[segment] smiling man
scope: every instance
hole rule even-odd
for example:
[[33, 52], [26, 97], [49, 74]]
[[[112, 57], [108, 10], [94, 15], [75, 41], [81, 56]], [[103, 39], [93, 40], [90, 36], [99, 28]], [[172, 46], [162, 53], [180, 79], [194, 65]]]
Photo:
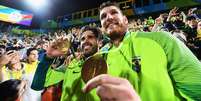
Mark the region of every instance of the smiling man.
[[181, 42], [170, 34], [165, 32], [130, 32], [128, 29], [128, 21], [119, 8], [117, 4], [109, 2], [105, 2], [100, 7], [100, 19], [102, 27], [105, 33], [112, 41], [102, 49], [107, 55], [106, 59], [109, 67], [114, 69], [114, 71], [121, 69], [123, 70], [127, 69], [132, 70], [132, 73], [125, 71], [126, 75], [130, 79], [126, 79], [115, 77], [108, 75], [100, 75], [92, 79], [85, 85], [84, 89], [85, 93], [97, 87], [97, 93], [101, 100], [102, 101], [163, 101], [197, 101], [201, 100], [201, 65], [197, 58], [193, 55], [191, 51]]
[[84, 60], [93, 55], [98, 51], [99, 47], [99, 43], [102, 37], [101, 36], [101, 31], [98, 29], [100, 28], [86, 26], [82, 28], [80, 40], [81, 42], [81, 52], [77, 54], [76, 53], [76, 58], [75, 58], [66, 66], [64, 67], [67, 69], [63, 72], [54, 70], [50, 66], [54, 59], [56, 57], [64, 55], [67, 52], [63, 52], [58, 49], [54, 49], [53, 47], [58, 45], [58, 43], [56, 42], [48, 47], [46, 54], [46, 55], [43, 60], [43, 61], [40, 62], [35, 74], [35, 76], [32, 84], [32, 88], [36, 90], [40, 90], [44, 88], [44, 87], [48, 87], [56, 84], [63, 80], [62, 87], [62, 92], [61, 101], [88, 101], [88, 99], [92, 99], [89, 101], [95, 101], [99, 99], [95, 92], [89, 93], [86, 94], [82, 92], [82, 87], [83, 87], [85, 83], [84, 82], [81, 78], [81, 71]]

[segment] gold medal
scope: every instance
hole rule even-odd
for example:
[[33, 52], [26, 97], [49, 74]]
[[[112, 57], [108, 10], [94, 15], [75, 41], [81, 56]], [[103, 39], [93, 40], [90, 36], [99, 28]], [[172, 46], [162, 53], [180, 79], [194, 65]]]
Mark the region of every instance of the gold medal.
[[91, 57], [90, 57], [84, 62], [81, 73], [82, 78], [85, 83], [86, 83], [91, 79], [101, 74], [106, 74], [107, 72], [107, 66], [106, 62], [103, 57], [99, 54], [100, 55], [95, 55]]

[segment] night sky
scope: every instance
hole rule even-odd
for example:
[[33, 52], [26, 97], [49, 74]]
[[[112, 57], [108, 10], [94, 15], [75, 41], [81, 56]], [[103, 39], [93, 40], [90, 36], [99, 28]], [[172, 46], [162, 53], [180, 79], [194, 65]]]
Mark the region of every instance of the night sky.
[[[57, 16], [61, 16], [67, 14], [71, 14], [73, 12], [88, 9], [96, 7], [97, 7], [103, 2], [108, 0], [48, 0], [50, 3], [49, 7], [46, 11], [41, 14], [42, 13], [37, 13], [37, 11], [34, 11], [28, 7], [24, 4], [24, 0], [0, 0], [0, 5], [7, 6], [16, 9], [30, 12], [34, 14], [33, 23], [32, 21], [32, 26], [36, 26], [42, 21], [40, 20], [56, 18]], [[36, 2], [38, 1], [36, 0], [35, 0]]]

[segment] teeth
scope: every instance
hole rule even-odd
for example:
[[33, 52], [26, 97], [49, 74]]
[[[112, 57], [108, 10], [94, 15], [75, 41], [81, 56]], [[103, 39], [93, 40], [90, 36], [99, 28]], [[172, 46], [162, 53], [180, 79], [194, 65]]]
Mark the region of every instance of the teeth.
[[83, 48], [89, 48], [90, 46], [91, 45], [87, 45]]
[[114, 23], [116, 22], [108, 24], [108, 27], [112, 25], [113, 27], [113, 25], [117, 25], [119, 23]]

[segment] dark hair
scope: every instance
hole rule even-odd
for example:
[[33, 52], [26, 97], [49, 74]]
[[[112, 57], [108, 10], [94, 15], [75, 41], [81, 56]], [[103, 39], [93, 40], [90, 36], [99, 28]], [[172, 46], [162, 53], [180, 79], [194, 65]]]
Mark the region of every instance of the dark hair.
[[174, 25], [175, 29], [183, 30], [185, 26], [185, 23], [183, 21], [179, 20], [178, 20], [174, 22], [173, 23], [173, 27]]
[[17, 47], [9, 46], [11, 47], [6, 47], [6, 51], [11, 51], [12, 50], [19, 51], [19, 48]]
[[193, 15], [189, 15], [191, 16], [187, 16], [186, 19], [187, 21], [192, 20], [196, 20], [196, 17]]
[[1, 83], [0, 84], [0, 101], [15, 101], [18, 97], [18, 91], [19, 91], [18, 87], [21, 83], [21, 80], [14, 79], [10, 79], [10, 80], [5, 81]]
[[163, 29], [166, 31], [173, 31], [177, 29], [173, 26], [174, 25], [169, 22], [166, 23], [164, 23]]
[[0, 45], [0, 48], [6, 49], [6, 46], [4, 45]]
[[45, 41], [41, 40], [37, 42], [36, 45], [42, 45], [46, 43]]
[[28, 57], [33, 50], [35, 50], [39, 51], [35, 48], [30, 48], [28, 49], [27, 50], [26, 54]]
[[118, 7], [117, 8], [121, 11], [118, 3], [109, 1], [105, 2], [104, 2], [100, 5], [99, 10], [100, 12], [103, 8], [107, 7], [112, 6]]
[[17, 39], [13, 39], [12, 41], [14, 45], [17, 44]]
[[81, 28], [81, 36], [84, 32], [88, 31], [92, 31], [96, 38], [100, 39], [98, 40], [102, 39], [102, 34], [101, 30], [97, 27], [85, 26]]

